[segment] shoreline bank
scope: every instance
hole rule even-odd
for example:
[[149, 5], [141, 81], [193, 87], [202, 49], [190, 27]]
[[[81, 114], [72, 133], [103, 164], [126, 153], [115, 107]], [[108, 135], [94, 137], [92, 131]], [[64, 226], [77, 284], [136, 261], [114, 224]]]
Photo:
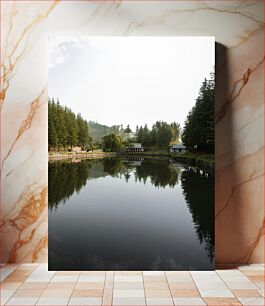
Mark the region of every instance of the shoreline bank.
[[49, 153], [48, 161], [56, 161], [70, 159], [90, 158], [92, 159], [103, 158], [120, 156], [139, 157], [165, 157], [170, 158], [177, 162], [181, 162], [193, 166], [198, 167], [203, 170], [213, 175], [215, 167], [215, 163], [213, 159], [205, 158], [205, 156], [199, 155], [171, 154], [173, 153], [143, 152], [123, 153], [113, 152], [87, 152], [79, 153], [67, 152], [61, 153], [58, 152], [54, 153]]
[[76, 153], [71, 152], [69, 153], [61, 153], [58, 152], [54, 153], [49, 153], [48, 159], [49, 161], [56, 160], [61, 160], [79, 158], [77, 159], [84, 158], [98, 158], [109, 157], [113, 157], [118, 156], [118, 153], [114, 152], [94, 152]]
[[188, 165], [197, 167], [211, 174], [212, 175], [214, 175], [215, 167], [215, 162], [213, 156], [210, 157], [208, 156], [197, 154], [199, 155], [193, 154], [184, 154], [186, 153], [180, 154], [169, 153], [144, 152], [133, 152], [131, 153], [125, 153], [119, 154], [120, 156], [151, 157], [165, 157], [173, 159], [175, 161], [184, 163]]
[[208, 159], [202, 156], [198, 155], [199, 156], [193, 155], [189, 156], [185, 155], [175, 155], [171, 156], [175, 161], [182, 162], [186, 164], [200, 168], [200, 169], [209, 173], [212, 175], [214, 175], [215, 169], [215, 161], [211, 159]]

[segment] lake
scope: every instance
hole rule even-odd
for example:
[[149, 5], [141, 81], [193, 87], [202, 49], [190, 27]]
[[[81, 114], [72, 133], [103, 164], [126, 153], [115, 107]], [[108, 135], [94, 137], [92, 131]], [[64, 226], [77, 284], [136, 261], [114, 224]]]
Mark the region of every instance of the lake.
[[128, 157], [124, 156], [91, 160], [87, 159], [67, 161], [49, 161], [49, 270], [214, 270], [214, 177], [207, 173], [197, 168], [182, 164], [167, 158], [156, 158]]

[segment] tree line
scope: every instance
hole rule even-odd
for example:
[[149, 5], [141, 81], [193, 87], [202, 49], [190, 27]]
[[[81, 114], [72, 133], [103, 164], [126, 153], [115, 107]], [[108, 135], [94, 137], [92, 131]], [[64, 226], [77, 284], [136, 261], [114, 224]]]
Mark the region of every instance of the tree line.
[[102, 149], [109, 151], [119, 151], [122, 147], [130, 144], [136, 142], [140, 143], [146, 148], [154, 147], [160, 149], [167, 149], [171, 142], [175, 143], [179, 142], [181, 132], [180, 125], [175, 122], [169, 124], [163, 121], [157, 121], [150, 130], [146, 124], [143, 126], [137, 126], [134, 134], [129, 125], [124, 129], [122, 129], [123, 135], [112, 133], [102, 137]]
[[144, 126], [136, 127], [136, 131], [135, 135], [136, 137], [136, 141], [143, 144], [145, 146], [154, 146], [158, 148], [168, 148], [171, 142], [175, 143], [179, 142], [179, 140], [181, 132], [180, 124], [179, 124], [175, 122], [169, 124], [169, 123], [162, 121], [158, 121], [154, 124], [153, 124], [151, 129], [148, 129], [148, 127], [146, 123]]
[[69, 147], [79, 146], [85, 149], [91, 141], [89, 134], [88, 122], [82, 118], [81, 114], [75, 115], [75, 113], [69, 108], [60, 104], [58, 99], [55, 103], [54, 99], [48, 99], [48, 142], [49, 148], [60, 149], [64, 148]]
[[[210, 78], [204, 80], [200, 88], [198, 96], [194, 105], [188, 114], [182, 132], [180, 126], [177, 122], [168, 123], [164, 121], [158, 121], [149, 129], [147, 125], [139, 126], [137, 124], [135, 134], [128, 124], [126, 128], [121, 125], [117, 125], [109, 127], [93, 122], [88, 123], [85, 119], [82, 118], [81, 114], [75, 115], [70, 108], [61, 105], [59, 100], [49, 99], [48, 104], [48, 139], [49, 149], [54, 149], [58, 150], [78, 146], [85, 150], [101, 147], [103, 149], [107, 151], [119, 151], [122, 147], [134, 142], [140, 143], [146, 148], [168, 149], [170, 144], [177, 143], [181, 140], [189, 151], [201, 153], [214, 153], [214, 143], [215, 139], [214, 126], [215, 100], [215, 74], [211, 73]], [[93, 144], [92, 139], [89, 133], [89, 125], [93, 134]]]
[[211, 73], [209, 80], [206, 79], [204, 80], [200, 89], [198, 97], [194, 106], [190, 111], [188, 115], [184, 124], [182, 135], [182, 140], [185, 145], [189, 151], [197, 152], [202, 153], [214, 153], [215, 143], [214, 145], [215, 137], [215, 125], [214, 121], [215, 109], [215, 74]]

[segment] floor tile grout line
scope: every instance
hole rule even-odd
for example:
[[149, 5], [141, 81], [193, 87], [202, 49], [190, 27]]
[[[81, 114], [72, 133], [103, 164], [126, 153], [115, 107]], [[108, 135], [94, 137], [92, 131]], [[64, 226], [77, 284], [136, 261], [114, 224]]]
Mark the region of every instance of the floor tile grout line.
[[[17, 290], [14, 290], [13, 294], [10, 296], [4, 304], [5, 306], [9, 300], [10, 300]], [[1, 298], [1, 294], [0, 296]]]
[[[11, 298], [13, 298], [14, 294], [19, 290], [23, 290], [19, 288], [21, 288], [21, 286], [26, 282], [24, 281], [22, 282], [21, 283], [18, 288], [14, 289], [14, 292], [12, 294], [7, 300], [4, 304], [5, 306], [8, 303]], [[11, 270], [13, 271], [9, 274], [8, 274], [6, 278], [1, 281], [2, 282], [10, 275], [18, 269], [18, 267], [20, 267], [23, 265], [19, 264], [18, 264], [14, 270]], [[31, 272], [29, 276], [34, 272], [32, 271], [35, 271], [39, 265], [38, 263], [36, 266]], [[33, 290], [31, 289], [30, 289], [28, 290]]]
[[105, 270], [105, 275], [104, 282], [103, 291], [102, 295], [101, 306], [103, 305], [103, 301], [105, 289], [106, 283], [107, 272]]
[[[202, 297], [199, 287], [198, 287], [194, 278], [195, 277], [193, 277], [191, 272], [189, 272], [195, 284], [195, 285], [197, 288], [201, 298], [206, 304], [207, 305], [208, 305], [205, 299], [207, 297]], [[225, 281], [222, 280], [224, 279], [221, 279], [225, 285], [229, 291], [233, 294], [226, 284]], [[214, 271], [215, 275], [219, 276], [217, 272], [216, 271], [215, 269]], [[210, 290], [212, 289], [208, 289], [206, 290]]]
[[174, 305], [175, 305], [174, 298], [173, 297], [169, 283], [166, 272], [164, 270], [164, 274], [166, 278], [166, 282], [167, 282], [170, 294], [173, 304]]
[[[67, 300], [67, 304], [68, 306], [72, 295], [72, 292], [71, 294], [68, 298]], [[73, 288], [72, 291], [73, 293]]]
[[72, 289], [71, 288], [72, 291], [70, 295], [68, 300], [67, 305], [69, 305], [69, 303], [72, 297], [73, 293], [73, 292], [75, 289], [78, 282], [80, 275], [81, 277], [81, 273], [79, 270], [79, 273], [74, 285]]
[[[20, 265], [16, 265], [16, 267], [12, 270], [11, 271], [7, 276], [6, 274], [6, 277], [2, 280], [0, 281], [3, 282], [4, 281], [14, 273], [15, 273], [18, 268], [22, 266]], [[5, 266], [1, 267], [0, 271], [1, 271], [3, 267], [7, 266], [7, 263]], [[36, 269], [35, 267], [34, 271]], [[24, 283], [24, 282], [25, 281], [21, 282]], [[1, 277], [1, 273], [0, 275]]]
[[[234, 293], [232, 292], [236, 299], [241, 305], [243, 305], [240, 301], [238, 297], [234, 295]], [[235, 266], [236, 270], [242, 273], [238, 268], [239, 267]], [[229, 290], [232, 291], [232, 290], [233, 289]], [[224, 282], [225, 282], [225, 281], [224, 280]], [[229, 287], [229, 289], [230, 289], [230, 288]]]
[[[224, 279], [223, 278], [221, 275], [219, 275], [220, 277], [229, 289], [230, 291], [234, 296], [235, 297], [236, 297], [236, 299], [240, 302], [238, 298], [238, 297], [235, 296], [235, 295], [232, 290], [238, 290], [236, 289], [230, 289], [227, 284], [227, 281]], [[258, 290], [258, 287], [255, 283], [248, 279], [248, 280], [250, 283], [255, 285], [257, 287], [253, 290]], [[241, 273], [242, 275], [246, 277], [244, 274], [245, 273], [242, 273], [235, 265], [235, 269]], [[243, 288], [242, 290], [244, 290]]]
[[112, 298], [111, 305], [113, 305], [114, 295], [114, 291], [115, 281], [116, 271], [113, 271], [113, 281], [112, 294]]
[[112, 280], [112, 289], [111, 289], [112, 291], [111, 298], [112, 296], [111, 305], [113, 305], [114, 291], [114, 278], [115, 274], [113, 271]]
[[146, 292], [144, 278], [144, 274], [142, 270], [141, 273], [143, 283], [144, 293], [145, 305], [147, 305], [147, 301]]
[[195, 284], [195, 286], [197, 289], [201, 298], [204, 300], [201, 295], [201, 293], [198, 286], [197, 285], [195, 280], [190, 271], [189, 272], [189, 273], [192, 279], [194, 284]]
[[[44, 289], [43, 290], [42, 295], [43, 293], [46, 289], [47, 288], [49, 283], [51, 282], [49, 281], [48, 281]], [[35, 305], [37, 305], [39, 300], [41, 297], [39, 298], [38, 299]], [[39, 264], [36, 268], [36, 269], [32, 270], [35, 271], [40, 265]], [[29, 275], [32, 275], [33, 271], [32, 273]]]
[[[233, 298], [237, 298], [236, 299], [239, 303], [241, 306], [242, 304], [239, 300], [234, 294], [231, 290], [227, 285], [226, 283], [216, 271], [215, 269], [215, 273], [220, 277], [227, 287], [228, 289], [234, 296]], [[208, 305], [206, 300], [204, 299], [206, 298], [201, 297], [206, 304], [207, 305]], [[200, 296], [201, 294], [199, 290]]]
[[[225, 284], [229, 291], [233, 294], [233, 298], [234, 298], [238, 301], [241, 306], [242, 304], [238, 298], [236, 297], [232, 291], [232, 289], [230, 289], [226, 283], [226, 281], [222, 278], [220, 274], [218, 274], [215, 270], [216, 273], [221, 279]], [[235, 268], [236, 270], [240, 270], [238, 269], [237, 269], [236, 265]], [[204, 298], [202, 299], [206, 302], [204, 299]]]
[[[104, 282], [103, 291], [101, 301], [101, 305], [103, 305], [103, 301], [105, 290], [106, 284], [107, 272], [109, 271], [103, 271], [105, 272], [104, 276], [105, 274]], [[112, 302], [111, 303], [112, 305]]]

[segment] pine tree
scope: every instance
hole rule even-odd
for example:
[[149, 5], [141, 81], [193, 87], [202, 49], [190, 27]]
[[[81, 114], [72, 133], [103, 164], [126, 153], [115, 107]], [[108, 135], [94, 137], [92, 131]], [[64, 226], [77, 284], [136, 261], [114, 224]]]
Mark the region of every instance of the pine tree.
[[188, 115], [185, 122], [182, 134], [182, 139], [184, 143], [189, 150], [194, 151], [208, 153], [214, 153], [214, 124], [215, 102], [215, 86], [214, 73], [211, 73], [210, 80], [205, 79], [202, 84], [195, 105], [191, 110]]
[[79, 115], [78, 113], [77, 117], [78, 131], [78, 142], [79, 146], [83, 147], [84, 148], [88, 145], [89, 141], [89, 138], [88, 125], [87, 121], [82, 118], [80, 113]]
[[48, 145], [49, 149], [52, 148], [56, 148], [58, 144], [58, 139], [56, 127], [56, 117], [54, 100], [52, 99], [51, 101], [49, 98], [48, 105]]
[[132, 131], [129, 125], [129, 123], [124, 131], [125, 133], [130, 134]]
[[143, 129], [141, 125], [140, 127], [137, 134], [137, 142], [142, 143], [143, 139]]
[[52, 149], [59, 150], [62, 148], [64, 149], [68, 146], [72, 147], [78, 145], [86, 148], [88, 144], [92, 141], [89, 135], [88, 122], [84, 120], [80, 114], [77, 116], [68, 108], [61, 105], [59, 100], [55, 103], [53, 98], [48, 100], [48, 144], [49, 150]]

